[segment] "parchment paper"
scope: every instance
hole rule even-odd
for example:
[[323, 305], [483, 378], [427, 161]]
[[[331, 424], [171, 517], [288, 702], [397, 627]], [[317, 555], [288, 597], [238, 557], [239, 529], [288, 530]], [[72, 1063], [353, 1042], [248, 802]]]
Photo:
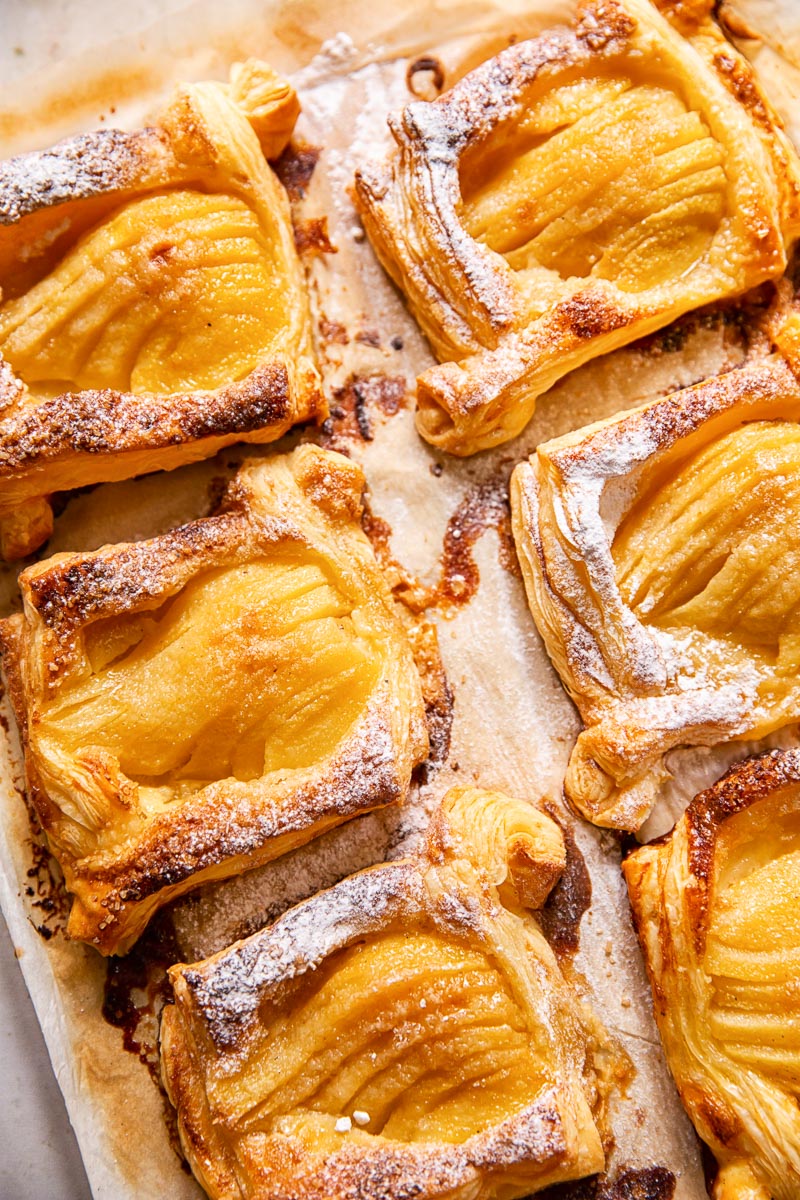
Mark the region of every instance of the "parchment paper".
[[[402, 852], [421, 828], [432, 803], [453, 783], [473, 781], [559, 806], [564, 769], [579, 723], [535, 631], [509, 543], [505, 494], [509, 470], [539, 442], [736, 364], [745, 353], [742, 328], [715, 311], [680, 322], [682, 338], [653, 338], [574, 372], [541, 399], [535, 419], [518, 441], [464, 462], [435, 452], [418, 438], [413, 427], [413, 379], [432, 362], [429, 350], [366, 243], [349, 195], [354, 168], [387, 148], [385, 115], [409, 100], [408, 59], [429, 51], [439, 58], [448, 81], [512, 38], [529, 35], [561, 18], [570, 5], [553, 0], [389, 5], [379, 0], [348, 0], [336, 6], [309, 0], [279, 3], [137, 0], [124, 8], [96, 0], [57, 4], [17, 0], [5, 6], [0, 128], [5, 153], [48, 144], [59, 136], [98, 124], [134, 125], [182, 78], [223, 77], [234, 59], [257, 53], [295, 76], [304, 108], [296, 137], [321, 151], [296, 207], [297, 221], [325, 214], [337, 254], [317, 256], [309, 265], [321, 364], [334, 409], [333, 422], [317, 437], [363, 461], [370, 487], [369, 504], [384, 546], [428, 596], [454, 706], [449, 752], [402, 812], [372, 813], [279, 862], [181, 900], [172, 911], [178, 954], [188, 960], [210, 953], [348, 872]], [[55, 869], [36, 844], [21, 791], [19, 745], [7, 710], [8, 735], [0, 739], [0, 899], [65, 1097], [96, 1200], [180, 1200], [201, 1195], [173, 1149], [160, 1093], [145, 1060], [154, 1061], [157, 1004], [143, 992], [134, 1053], [124, 1048], [122, 1031], [101, 1016], [109, 966], [90, 948], [66, 942], [62, 930], [64, 909]], [[636, 1065], [635, 1079], [612, 1113], [615, 1142], [608, 1173], [658, 1165], [675, 1173], [677, 1200], [699, 1200], [705, 1193], [698, 1144], [665, 1068], [620, 872], [618, 841], [572, 816], [568, 818], [591, 879], [592, 898], [571, 969], [579, 986]], [[46, 553], [145, 537], [208, 511], [220, 476], [232, 471], [241, 454], [231, 450], [210, 463], [80, 493], [62, 511]], [[777, 104], [790, 115], [800, 73], [798, 14], [756, 0], [729, 9]], [[688, 797], [747, 747], [676, 753], [676, 782], [653, 819], [652, 832], [667, 828]], [[2, 577], [2, 611], [18, 608], [14, 571]], [[265, 452], [279, 452], [298, 435]]]

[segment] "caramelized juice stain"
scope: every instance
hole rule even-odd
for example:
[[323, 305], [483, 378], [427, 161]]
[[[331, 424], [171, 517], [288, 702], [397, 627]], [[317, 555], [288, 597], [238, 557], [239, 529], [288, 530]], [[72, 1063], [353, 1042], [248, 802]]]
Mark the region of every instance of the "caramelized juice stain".
[[652, 1166], [644, 1168], [622, 1170], [612, 1179], [604, 1175], [600, 1175], [576, 1182], [557, 1185], [538, 1193], [539, 1200], [673, 1200], [676, 1184], [676, 1176], [664, 1167]]
[[476, 543], [488, 529], [493, 529], [498, 533], [500, 563], [509, 571], [519, 576], [520, 572], [512, 535], [507, 477], [503, 476], [478, 485], [469, 491], [449, 520], [444, 539], [441, 580], [438, 586], [439, 605], [465, 604], [471, 600], [477, 590], [480, 580], [479, 570], [472, 552]]
[[733, 349], [749, 350], [752, 340], [759, 335], [759, 321], [765, 314], [774, 296], [774, 284], [765, 284], [755, 288], [734, 303], [718, 302], [683, 315], [667, 326], [632, 343], [632, 348], [652, 357], [681, 351], [692, 337], [702, 331], [724, 330], [726, 343]]
[[511, 527], [507, 476], [504, 472], [496, 477], [473, 486], [466, 494], [448, 521], [443, 541], [439, 578], [433, 586], [427, 586], [406, 570], [393, 554], [390, 543], [392, 531], [388, 523], [375, 515], [366, 504], [362, 524], [396, 598], [414, 613], [422, 613], [433, 608], [447, 616], [471, 601], [478, 589], [481, 575], [473, 553], [474, 545], [490, 529], [495, 529], [499, 539], [499, 559], [502, 566], [515, 576], [521, 577]]
[[337, 247], [330, 242], [327, 216], [302, 219], [295, 219], [293, 223], [295, 246], [299, 254], [308, 258], [318, 254], [334, 254], [338, 252]]
[[[69, 914], [70, 902], [59, 867], [44, 843], [33, 836], [29, 840], [31, 865], [26, 871], [27, 882], [25, 892], [31, 910], [29, 917], [39, 935], [46, 941], [64, 932]], [[37, 828], [37, 821], [31, 813], [32, 828]]]
[[437, 97], [443, 89], [445, 84], [445, 70], [440, 60], [431, 55], [424, 55], [409, 63], [406, 74], [406, 84], [409, 91], [418, 99], [431, 101]]
[[162, 910], [153, 918], [144, 934], [125, 957], [107, 959], [102, 1015], [106, 1022], [122, 1031], [124, 1050], [136, 1056], [147, 1069], [162, 1098], [163, 1112], [170, 1142], [185, 1171], [190, 1172], [180, 1147], [176, 1114], [161, 1083], [159, 1060], [158, 1035], [160, 1013], [165, 1004], [172, 1001], [172, 991], [166, 969], [182, 959], [169, 910]]
[[591, 879], [582, 853], [578, 847], [571, 829], [550, 806], [545, 806], [549, 814], [559, 825], [562, 831], [566, 852], [566, 864], [563, 874], [553, 889], [544, 907], [538, 915], [539, 922], [548, 941], [559, 960], [574, 957], [580, 946], [580, 924], [592, 901], [592, 888]]
[[299, 202], [304, 198], [321, 153], [321, 148], [302, 142], [292, 142], [272, 166], [293, 204]]
[[349, 344], [350, 339], [346, 327], [338, 321], [331, 320], [324, 316], [321, 316], [318, 322], [318, 330], [321, 341], [328, 344], [332, 343], [334, 344], [345, 345]]
[[370, 442], [374, 439], [373, 416], [376, 411], [388, 416], [396, 415], [407, 403], [407, 391], [405, 378], [401, 376], [388, 376], [381, 374], [364, 375], [354, 375], [341, 387], [333, 389], [329, 418], [322, 424], [320, 443], [324, 448], [346, 453], [353, 442]]

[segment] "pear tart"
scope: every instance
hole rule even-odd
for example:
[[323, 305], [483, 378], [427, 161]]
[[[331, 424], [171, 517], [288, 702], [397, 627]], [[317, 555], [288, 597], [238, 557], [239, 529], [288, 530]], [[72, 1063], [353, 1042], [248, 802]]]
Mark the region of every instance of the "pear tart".
[[[565, 782], [568, 797], [596, 824], [635, 830], [648, 815], [668, 774], [663, 757], [674, 747], [764, 737], [800, 717], [800, 385], [782, 355], [776, 354], [543, 445], [512, 476], [513, 528], [531, 609], [553, 663], [578, 708], [585, 726], [572, 753]], [[797, 320], [786, 324], [787, 346], [797, 343]]]
[[798, 879], [800, 875], [800, 751], [777, 751], [738, 765], [715, 785], [695, 798], [669, 837], [634, 851], [623, 866], [654, 995], [655, 1011], [667, 1059], [690, 1117], [721, 1165], [713, 1195], [720, 1200], [794, 1200], [800, 1193], [800, 925], [798, 921]]
[[232, 441], [274, 441], [294, 423], [323, 413], [302, 272], [295, 248], [287, 196], [263, 156], [279, 154], [288, 141], [300, 107], [291, 86], [264, 65], [253, 61], [233, 67], [230, 84], [202, 83], [180, 86], [155, 127], [128, 133], [106, 129], [0, 164], [0, 547], [7, 558], [29, 553], [49, 535], [53, 518], [45, 497], [51, 492], [176, 466], [211, 455]]
[[360, 524], [363, 474], [350, 460], [307, 444], [291, 455], [245, 465], [231, 485], [219, 513], [148, 541], [56, 557], [26, 569], [20, 579], [25, 612], [1, 622], [5, 664], [24, 742], [29, 793], [74, 899], [68, 927], [69, 936], [93, 942], [104, 954], [125, 952], [160, 905], [206, 881], [225, 878], [278, 856], [351, 817], [405, 798], [413, 766], [426, 757], [427, 741], [419, 677], [389, 593]]
[[537, 397], [574, 367], [667, 324], [690, 308], [739, 293], [783, 273], [788, 247], [800, 232], [800, 164], [745, 63], [711, 20], [711, 3], [654, 7], [646, 0], [591, 0], [580, 8], [574, 25], [510, 47], [472, 72], [434, 103], [413, 102], [389, 124], [398, 149], [384, 166], [362, 168], [355, 181], [365, 226], [381, 262], [404, 293], [441, 363], [418, 378], [418, 426], [423, 437], [456, 455], [468, 455], [515, 437], [531, 419]]
[[331, 1200], [357, 1196], [362, 1200], [412, 1196], [419, 1200], [512, 1200], [553, 1183], [602, 1170], [604, 1157], [599, 1131], [607, 1089], [592, 1061], [606, 1035], [569, 989], [530, 909], [541, 906], [564, 866], [564, 844], [558, 825], [530, 805], [490, 791], [456, 787], [445, 796], [417, 855], [360, 872], [290, 910], [274, 925], [200, 963], [170, 969], [176, 1004], [163, 1010], [161, 1029], [162, 1075], [178, 1115], [182, 1143], [198, 1180], [214, 1200]]

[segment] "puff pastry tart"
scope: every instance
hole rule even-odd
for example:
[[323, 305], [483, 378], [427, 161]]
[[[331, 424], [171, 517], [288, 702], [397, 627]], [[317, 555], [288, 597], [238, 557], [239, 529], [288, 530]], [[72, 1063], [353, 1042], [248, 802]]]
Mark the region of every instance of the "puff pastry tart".
[[228, 877], [279, 855], [355, 815], [404, 798], [413, 766], [426, 756], [427, 742], [419, 676], [360, 521], [363, 477], [359, 467], [339, 455], [307, 445], [288, 455], [242, 467], [219, 513], [142, 543], [106, 547], [94, 553], [61, 555], [23, 571], [20, 581], [25, 611], [0, 623], [6, 668], [24, 740], [29, 792], [74, 899], [67, 932], [111, 954], [126, 951], [158, 906], [205, 881]]
[[208, 456], [233, 441], [269, 441], [323, 409], [313, 357], [309, 313], [286, 195], [263, 157], [279, 155], [289, 138], [300, 107], [291, 86], [260, 62], [235, 65], [229, 84], [203, 83], [180, 86], [156, 126], [130, 133], [104, 129], [0, 164], [0, 548], [8, 558], [27, 553], [43, 542], [53, 525], [45, 496], [53, 491], [165, 469]]
[[358, 873], [288, 912], [271, 927], [198, 964], [171, 969], [176, 1004], [163, 1010], [161, 1030], [162, 1075], [178, 1114], [182, 1142], [197, 1177], [213, 1200], [274, 1200], [275, 1196], [320, 1200], [358, 1196], [360, 1200], [518, 1198], [553, 1182], [578, 1178], [603, 1168], [604, 1155], [597, 1126], [606, 1095], [593, 1066], [595, 1039], [606, 1035], [572, 995], [534, 918], [525, 909], [540, 907], [564, 865], [564, 845], [558, 825], [535, 808], [497, 793], [461, 787], [448, 792], [419, 854]]
[[418, 378], [418, 427], [424, 438], [455, 454], [466, 455], [511, 439], [529, 422], [538, 396], [574, 367], [665, 325], [694, 306], [737, 294], [784, 271], [787, 246], [800, 234], [800, 164], [745, 63], [712, 21], [709, 2], [661, 4], [661, 13], [646, 0], [588, 0], [574, 25], [510, 47], [472, 72], [434, 103], [413, 102], [390, 125], [398, 150], [383, 167], [362, 169], [355, 182], [365, 227], [382, 263], [404, 293], [441, 363]]
[[572, 753], [565, 783], [567, 795], [596, 824], [635, 830], [649, 813], [668, 774], [663, 758], [673, 747], [763, 737], [800, 717], [800, 522], [800, 386], [785, 360], [778, 354], [543, 445], [512, 476], [513, 527], [532, 612], [557, 671], [578, 708], [585, 726]]
[[671, 835], [634, 851], [623, 867], [654, 993], [655, 1011], [667, 1058], [685, 1105], [699, 1133], [715, 1153], [721, 1167], [713, 1195], [719, 1200], [794, 1200], [800, 1193], [800, 1029], [798, 887], [800, 868], [800, 751], [777, 751], [739, 765], [693, 801]]

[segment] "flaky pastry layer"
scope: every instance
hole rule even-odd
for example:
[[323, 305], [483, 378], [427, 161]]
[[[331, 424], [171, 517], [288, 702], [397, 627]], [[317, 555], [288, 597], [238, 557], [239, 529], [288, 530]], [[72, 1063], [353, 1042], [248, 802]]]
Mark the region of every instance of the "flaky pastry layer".
[[713, 1191], [714, 1200], [792, 1200], [800, 1194], [800, 1063], [798, 973], [800, 945], [797, 910], [797, 883], [800, 866], [800, 751], [777, 751], [734, 767], [721, 781], [695, 798], [670, 836], [632, 852], [623, 868], [653, 990], [655, 1012], [667, 1060], [691, 1119], [721, 1165]]
[[54, 491], [170, 468], [208, 456], [234, 441], [273, 441], [293, 424], [325, 413], [313, 352], [308, 304], [286, 194], [264, 158], [279, 155], [289, 138], [300, 107], [292, 87], [263, 64], [252, 61], [233, 67], [230, 83], [183, 84], [153, 127], [129, 133], [103, 129], [0, 165], [0, 547], [7, 558], [27, 554], [49, 535], [53, 520], [46, 498]]
[[541, 905], [564, 867], [564, 841], [556, 823], [526, 803], [475, 788], [456, 788], [446, 794], [422, 848], [412, 857], [363, 871], [285, 913], [274, 925], [200, 963], [171, 968], [175, 1004], [163, 1010], [161, 1032], [162, 1075], [178, 1115], [182, 1143], [196, 1176], [213, 1200], [264, 1200], [290, 1195], [297, 1200], [336, 1200], [357, 1194], [365, 1200], [413, 1196], [423, 1200], [512, 1199], [556, 1182], [581, 1177], [601, 1169], [605, 1160], [599, 1131], [608, 1084], [595, 1071], [594, 1052], [608, 1038], [572, 994], [534, 917], [526, 909]]
[[420, 680], [386, 584], [360, 525], [363, 472], [344, 457], [307, 444], [288, 455], [244, 464], [229, 488], [219, 513], [153, 539], [85, 554], [62, 554], [29, 568], [20, 577], [25, 612], [0, 623], [5, 665], [24, 743], [29, 794], [74, 898], [67, 932], [107, 953], [125, 952], [160, 905], [204, 882], [225, 878], [276, 857], [353, 816], [405, 798], [413, 768], [428, 752]]
[[579, 364], [655, 330], [697, 305], [738, 294], [783, 272], [787, 248], [800, 232], [800, 164], [745, 61], [728, 42], [711, 17], [712, 3], [651, 5], [647, 0], [591, 0], [581, 6], [575, 24], [510, 47], [472, 72], [434, 103], [414, 102], [389, 123], [397, 151], [383, 166], [363, 167], [355, 177], [359, 206], [370, 239], [384, 267], [401, 289], [441, 363], [418, 378], [418, 426], [422, 436], [454, 454], [467, 455], [516, 437], [531, 418], [537, 397]]
[[800, 718], [800, 686], [796, 675], [800, 641], [800, 523], [800, 384], [789, 362], [798, 367], [798, 318], [789, 317], [778, 335], [788, 357], [776, 354], [543, 445], [513, 473], [511, 492], [514, 534], [532, 613], [555, 667], [578, 708], [585, 727], [571, 755], [564, 789], [581, 812], [597, 824], [635, 830], [645, 821], [669, 772], [663, 760], [674, 747], [763, 737]]

